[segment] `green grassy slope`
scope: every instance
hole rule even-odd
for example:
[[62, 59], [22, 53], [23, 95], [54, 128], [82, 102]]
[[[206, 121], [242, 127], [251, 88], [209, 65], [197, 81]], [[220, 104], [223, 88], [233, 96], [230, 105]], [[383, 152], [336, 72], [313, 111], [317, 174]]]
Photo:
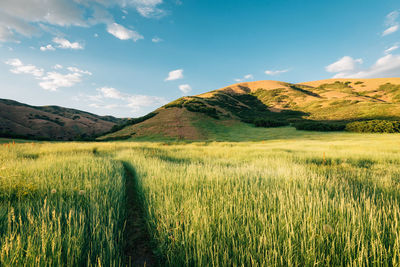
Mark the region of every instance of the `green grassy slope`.
[[243, 83], [233, 85], [196, 96], [182, 97], [156, 110], [157, 114], [149, 119], [103, 137], [99, 140], [126, 138], [143, 138], [143, 136], [163, 136], [169, 138], [196, 140], [201, 139], [216, 139], [214, 129], [225, 129], [218, 131], [223, 135], [227, 136], [229, 131], [235, 131], [235, 127], [247, 128], [245, 125], [237, 126], [241, 123], [252, 123], [258, 119], [277, 121], [288, 123], [307, 120], [330, 122], [341, 122], [345, 123], [357, 120], [382, 119], [389, 120], [400, 120], [400, 78], [389, 78], [387, 79], [338, 79], [318, 81], [300, 84], [295, 84], [273, 81], [264, 81]]

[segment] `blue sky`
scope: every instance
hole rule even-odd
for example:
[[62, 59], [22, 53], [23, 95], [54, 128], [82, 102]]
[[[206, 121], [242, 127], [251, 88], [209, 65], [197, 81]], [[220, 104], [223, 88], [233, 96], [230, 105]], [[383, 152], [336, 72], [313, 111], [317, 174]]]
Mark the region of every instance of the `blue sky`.
[[335, 1], [303, 0], [256, 1], [178, 0], [1, 0], [0, 5], [0, 98], [7, 98], [34, 105], [57, 105], [80, 109], [102, 115], [112, 115], [120, 117], [135, 117], [143, 115], [166, 103], [184, 95], [193, 95], [220, 88], [239, 81], [272, 80], [299, 82], [337, 77], [371, 78], [376, 77], [400, 77], [400, 2], [396, 0], [339, 0]]

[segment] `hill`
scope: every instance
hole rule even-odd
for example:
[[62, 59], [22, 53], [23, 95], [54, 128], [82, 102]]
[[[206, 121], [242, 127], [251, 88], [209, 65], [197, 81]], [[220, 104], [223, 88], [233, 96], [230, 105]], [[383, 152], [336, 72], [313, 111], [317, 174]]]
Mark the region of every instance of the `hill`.
[[201, 139], [208, 139], [217, 131], [228, 131], [233, 126], [245, 123], [254, 123], [258, 120], [265, 120], [287, 124], [302, 121], [315, 121], [327, 123], [345, 123], [354, 121], [378, 119], [383, 120], [400, 120], [400, 78], [380, 78], [378, 79], [330, 79], [296, 84], [277, 81], [260, 81], [240, 83], [195, 96], [182, 97], [156, 110], [141, 120], [128, 122], [123, 129], [103, 136], [100, 140], [152, 137], [160, 137], [196, 140]]
[[109, 116], [100, 116], [83, 111], [55, 106], [44, 106], [38, 107], [20, 103], [16, 101], [4, 99], [0, 99], [0, 136], [5, 137], [14, 137], [33, 139], [64, 140], [71, 140], [91, 138], [110, 131], [113, 126], [125, 121], [124, 119], [120, 119]]

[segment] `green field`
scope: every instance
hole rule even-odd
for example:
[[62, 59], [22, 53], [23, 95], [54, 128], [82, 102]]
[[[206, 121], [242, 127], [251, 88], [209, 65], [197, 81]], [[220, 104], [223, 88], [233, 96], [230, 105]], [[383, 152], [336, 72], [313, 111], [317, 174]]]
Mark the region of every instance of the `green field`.
[[[399, 266], [400, 260], [400, 134], [307, 133], [289, 128], [271, 129], [254, 129], [255, 141], [237, 142], [245, 132], [238, 128], [235, 135], [226, 137], [230, 142], [203, 142], [167, 142], [39, 143], [19, 143], [0, 146], [0, 266], [87, 266], [123, 266], [135, 261], [131, 256], [143, 257], [135, 242], [147, 242], [152, 251], [154, 262], [164, 266], [363, 266]], [[132, 227], [148, 233], [148, 240], [131, 233]], [[129, 215], [133, 210], [142, 215], [141, 221]]]

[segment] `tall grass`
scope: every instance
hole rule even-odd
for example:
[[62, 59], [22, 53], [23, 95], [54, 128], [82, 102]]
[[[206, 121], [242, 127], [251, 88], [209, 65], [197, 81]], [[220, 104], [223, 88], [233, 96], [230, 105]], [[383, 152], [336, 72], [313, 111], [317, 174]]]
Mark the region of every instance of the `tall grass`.
[[79, 266], [89, 265], [118, 266], [122, 264], [121, 241], [123, 231], [124, 201], [124, 184], [122, 165], [107, 158], [94, 156], [92, 149], [88, 145], [66, 144], [55, 144], [37, 145], [26, 144], [0, 148], [0, 266]]
[[164, 266], [334, 266], [341, 265], [400, 266], [400, 155], [398, 151], [400, 136], [390, 135], [335, 133], [301, 135], [296, 140], [290, 132], [290, 139], [259, 142], [135, 143], [121, 142], [88, 144], [84, 143], [22, 144], [0, 147], [0, 265], [57, 265], [72, 266], [76, 265], [119, 266], [125, 263], [122, 249], [126, 203], [123, 162], [137, 179], [137, 193], [144, 204], [145, 218], [157, 256]]
[[[398, 190], [400, 186], [400, 157], [392, 143], [399, 144], [399, 136], [368, 136], [358, 141], [359, 135], [347, 135], [347, 140], [331, 141], [308, 140], [274, 141], [267, 143], [247, 143], [243, 144], [221, 143], [164, 146], [147, 144], [122, 152], [119, 156], [129, 161], [136, 170], [146, 204], [149, 227], [166, 265], [177, 266], [185, 265], [196, 266], [276, 266], [347, 265], [351, 266], [370, 265], [400, 265], [400, 194]], [[371, 143], [367, 142], [369, 138], [376, 140]]]

